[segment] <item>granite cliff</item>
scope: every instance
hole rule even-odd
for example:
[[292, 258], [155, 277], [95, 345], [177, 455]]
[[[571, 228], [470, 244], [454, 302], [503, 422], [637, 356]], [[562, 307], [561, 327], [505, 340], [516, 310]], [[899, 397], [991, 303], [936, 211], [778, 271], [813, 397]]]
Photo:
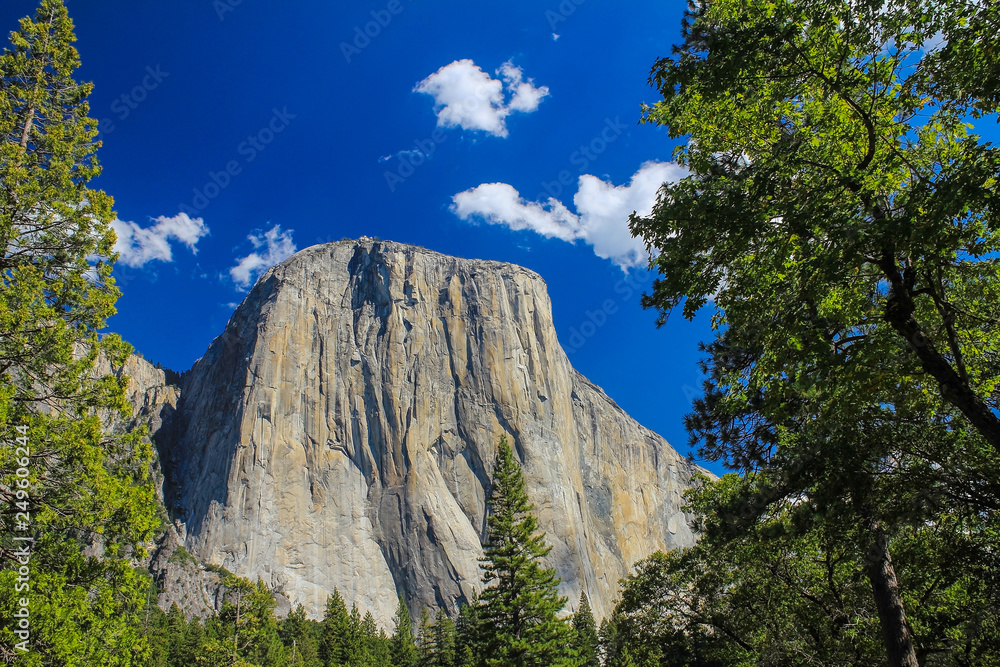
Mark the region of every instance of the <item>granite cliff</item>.
[[[489, 474], [498, 439], [506, 433], [523, 465], [528, 491], [552, 549], [547, 561], [562, 577], [562, 591], [573, 603], [585, 589], [599, 617], [611, 612], [618, 582], [636, 561], [655, 550], [690, 545], [695, 539], [679, 506], [697, 468], [676, 453], [664, 439], [634, 421], [597, 387], [574, 370], [556, 338], [545, 282], [534, 272], [506, 263], [455, 258], [408, 245], [363, 239], [310, 247], [269, 270], [245, 298], [222, 333], [173, 389], [144, 369], [133, 396], [155, 433], [164, 476], [163, 497], [172, 517], [171, 550], [182, 544], [197, 559], [267, 583], [318, 617], [333, 587], [389, 628], [399, 592], [404, 594], [413, 610], [442, 607], [452, 612], [477, 589]], [[181, 576], [161, 576], [165, 587], [182, 586]], [[183, 585], [206, 594], [205, 583]], [[160, 409], [168, 418], [149, 417]]]

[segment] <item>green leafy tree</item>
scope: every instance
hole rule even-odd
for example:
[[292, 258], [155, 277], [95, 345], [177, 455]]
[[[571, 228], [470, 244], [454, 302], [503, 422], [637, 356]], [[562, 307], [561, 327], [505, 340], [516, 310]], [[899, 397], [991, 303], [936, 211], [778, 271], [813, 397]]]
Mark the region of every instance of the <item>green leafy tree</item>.
[[601, 667], [598, 655], [599, 647], [599, 640], [596, 623], [586, 593], [582, 591], [577, 610], [573, 616], [573, 629], [575, 634], [574, 645], [582, 667]]
[[487, 533], [482, 560], [486, 587], [481, 594], [478, 612], [479, 626], [478, 660], [485, 665], [547, 666], [576, 664], [572, 649], [572, 626], [558, 615], [567, 601], [558, 594], [559, 580], [554, 569], [543, 567], [541, 560], [551, 551], [538, 528], [526, 491], [521, 469], [505, 437], [499, 443], [492, 478], [492, 487], [488, 503]]
[[[688, 424], [708, 457], [754, 476], [720, 507], [716, 520], [741, 536], [784, 504], [796, 503], [791, 529], [806, 537], [811, 517], [849, 516], [860, 550], [854, 553], [868, 580], [890, 665], [916, 666], [919, 652], [893, 545], [929, 522], [946, 521], [940, 498], [958, 499], [951, 507], [963, 521], [990, 516], [977, 537], [990, 535], [1000, 503], [997, 328], [1000, 316], [995, 192], [1000, 153], [969, 131], [966, 119], [996, 109], [996, 96], [971, 82], [971, 72], [995, 76], [1000, 55], [989, 46], [996, 41], [997, 9], [991, 5], [913, 0], [886, 5], [881, 2], [726, 0], [693, 3], [686, 19], [683, 44], [655, 66], [651, 80], [664, 96], [644, 117], [688, 138], [675, 154], [691, 175], [664, 188], [650, 217], [632, 219], [631, 226], [657, 253], [654, 263], [663, 276], [643, 303], [660, 309], [662, 317], [678, 307], [690, 318], [712, 299], [720, 335], [709, 351], [707, 394]], [[948, 46], [942, 52], [927, 46], [943, 35]]]
[[395, 627], [391, 642], [391, 651], [393, 664], [398, 667], [415, 667], [417, 663], [417, 648], [414, 640], [411, 616], [402, 595], [400, 595], [395, 619]]
[[[839, 544], [823, 544], [820, 533], [806, 538], [775, 540], [753, 533], [740, 539], [715, 540], [711, 537], [684, 552], [658, 553], [638, 564], [633, 575], [626, 580], [614, 617], [616, 655], [626, 646], [635, 662], [650, 661], [658, 665], [718, 664], [800, 664], [849, 665], [880, 664], [884, 662], [877, 617], [865, 581], [856, 576], [856, 562], [844, 554], [851, 551]], [[740, 481], [732, 475], [719, 486], [717, 492], [730, 492]], [[780, 530], [784, 521], [773, 521], [767, 528]], [[620, 664], [614, 658], [608, 664]]]
[[224, 577], [225, 598], [218, 616], [213, 638], [205, 644], [197, 659], [201, 663], [220, 666], [229, 665], [244, 667], [287, 667], [289, 659], [278, 633], [278, 623], [274, 616], [276, 602], [272, 593], [260, 579], [255, 583], [230, 574]]
[[[845, 516], [817, 518], [808, 532], [793, 525], [803, 519], [791, 503], [771, 508], [769, 516], [735, 538], [707, 525], [699, 544], [682, 552], [658, 553], [639, 563], [624, 584], [612, 621], [614, 632], [606, 635], [610, 647], [608, 665], [623, 664], [619, 657], [626, 646], [633, 660], [661, 665], [797, 664], [864, 665], [885, 664], [885, 648], [877, 608], [863, 572], [866, 529]], [[935, 525], [902, 531], [896, 538], [896, 567], [913, 631], [918, 660], [923, 665], [991, 664], [998, 656], [996, 573], [997, 559], [989, 553], [994, 538], [986, 539], [976, 520], [942, 513]], [[689, 494], [689, 512], [714, 518], [736, 498], [743, 497], [752, 481], [730, 474]]]
[[[42, 0], [33, 18], [24, 18], [0, 58], [0, 244], [5, 249], [0, 264], [0, 432], [9, 443], [19, 436], [21, 449], [0, 447], [0, 635], [0, 658], [19, 664], [95, 664], [117, 666], [140, 664], [153, 658], [142, 627], [149, 578], [131, 566], [157, 525], [156, 504], [148, 473], [152, 450], [141, 434], [111, 435], [100, 418], [129, 412], [123, 389], [126, 378], [95, 377], [94, 363], [101, 352], [118, 369], [131, 351], [117, 336], [98, 337], [119, 295], [111, 277], [111, 263], [97, 258], [113, 256], [112, 198], [86, 185], [101, 171], [95, 157], [96, 122], [88, 116], [91, 85], [77, 83], [72, 76], [79, 65], [72, 23], [62, 1]], [[22, 595], [15, 590], [18, 565], [16, 536], [33, 538], [31, 562], [31, 637], [18, 637], [11, 621]], [[88, 546], [102, 553], [101, 559], [84, 555]]]
[[[880, 2], [731, 0], [693, 5], [677, 55], [657, 62], [651, 79], [665, 98], [647, 110], [645, 120], [666, 125], [673, 136], [691, 136], [676, 154], [692, 175], [665, 188], [650, 218], [633, 217], [632, 229], [660, 252], [655, 262], [663, 274], [647, 303], [668, 312], [684, 301], [684, 315], [692, 316], [712, 296], [729, 326], [760, 324], [780, 312], [782, 325], [764, 343], [776, 352], [775, 366], [813, 355], [819, 342], [851, 358], [851, 347], [886, 328], [912, 353], [925, 387], [954, 408], [994, 451], [1000, 446], [1000, 416], [997, 410], [998, 363], [993, 354], [997, 321], [996, 278], [998, 234], [993, 221], [999, 152], [968, 129], [966, 114], [992, 108], [989, 99], [936, 99], [927, 92], [951, 83], [940, 78], [962, 67], [977, 76], [977, 63], [952, 61], [952, 67], [936, 75], [928, 44], [955, 29], [953, 17], [974, 13], [981, 22], [997, 24], [1000, 9], [951, 0], [899, 2], [888, 8]], [[766, 286], [769, 302], [759, 303], [750, 297]], [[1000, 54], [990, 53], [986, 68], [997, 71]]]

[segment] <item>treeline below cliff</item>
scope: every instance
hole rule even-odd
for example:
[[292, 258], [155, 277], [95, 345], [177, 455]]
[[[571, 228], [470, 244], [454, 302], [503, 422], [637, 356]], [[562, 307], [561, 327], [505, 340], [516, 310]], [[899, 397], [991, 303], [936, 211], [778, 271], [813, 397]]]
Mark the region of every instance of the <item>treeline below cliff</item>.
[[329, 597], [322, 621], [309, 620], [301, 605], [281, 620], [275, 619], [275, 595], [261, 582], [254, 584], [221, 569], [224, 600], [220, 611], [207, 619], [187, 619], [175, 603], [167, 613], [148, 602], [142, 629], [150, 651], [146, 664], [162, 667], [197, 664], [237, 664], [264, 667], [294, 666], [311, 667], [350, 666], [385, 667], [512, 665], [553, 665], [570, 666], [599, 665], [600, 640], [587, 596], [582, 594], [575, 614], [563, 614], [566, 599], [558, 594], [559, 581], [554, 570], [543, 567], [542, 560], [550, 550], [538, 528], [520, 467], [506, 439], [500, 442], [493, 470], [481, 594], [463, 604], [455, 620], [439, 609], [432, 619], [429, 609], [421, 610], [416, 630], [405, 600], [400, 596], [391, 636], [378, 626], [370, 611], [363, 616], [355, 603], [350, 610], [338, 590]]
[[[309, 620], [301, 605], [282, 620], [275, 619], [275, 593], [222, 570], [223, 602], [219, 614], [187, 621], [176, 604], [166, 613], [150, 602], [141, 628], [150, 652], [147, 664], [163, 667], [205, 663], [273, 667], [295, 665], [315, 667], [482, 667], [516, 665], [576, 667], [794, 665], [803, 660], [829, 665], [880, 665], [885, 641], [868, 569], [885, 557], [877, 551], [861, 551], [868, 542], [868, 526], [850, 526], [833, 516], [802, 531], [797, 506], [781, 508], [738, 537], [747, 507], [735, 511], [731, 501], [745, 480], [734, 475], [705, 483], [687, 495], [706, 532], [697, 547], [655, 555], [637, 564], [633, 574], [623, 581], [615, 612], [597, 626], [585, 593], [569, 614], [554, 571], [541, 564], [549, 549], [538, 529], [518, 461], [506, 441], [501, 441], [492, 471], [481, 593], [461, 606], [457, 618], [422, 608], [417, 625], [401, 596], [391, 635], [334, 591], [320, 621]], [[893, 576], [908, 601], [915, 592], [922, 597], [911, 606], [907, 622], [913, 627], [921, 665], [990, 665], [998, 648], [994, 539], [984, 521], [942, 512], [940, 521], [896, 534]], [[727, 528], [709, 523], [725, 519]]]
[[[416, 631], [411, 628], [411, 617], [403, 604], [391, 635], [377, 626], [370, 613], [362, 617], [355, 605], [349, 613], [343, 599], [337, 591], [327, 605], [327, 613], [321, 621], [309, 620], [301, 606], [280, 621], [273, 616], [273, 596], [265, 589], [255, 588], [241, 600], [243, 617], [237, 630], [237, 606], [235, 594], [228, 600], [220, 614], [204, 619], [196, 617], [188, 621], [175, 604], [168, 613], [153, 605], [142, 629], [152, 652], [147, 664], [157, 667], [187, 667], [200, 663], [258, 665], [262, 667], [320, 667], [347, 665], [371, 667], [457, 667], [477, 663], [469, 658], [481, 651], [473, 632], [474, 619], [466, 606], [457, 621], [440, 611], [432, 617], [427, 610], [422, 611]], [[598, 665], [595, 659], [603, 649], [589, 607], [581, 607], [568, 622], [575, 632], [572, 641], [578, 655], [595, 657], [579, 665]]]

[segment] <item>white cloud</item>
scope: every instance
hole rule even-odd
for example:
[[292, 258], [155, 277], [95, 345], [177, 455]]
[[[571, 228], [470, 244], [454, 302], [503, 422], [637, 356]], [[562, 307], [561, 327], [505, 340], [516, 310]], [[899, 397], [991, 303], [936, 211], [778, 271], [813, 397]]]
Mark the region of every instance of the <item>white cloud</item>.
[[615, 186], [592, 175], [582, 175], [579, 180], [579, 188], [574, 198], [575, 209], [582, 215], [585, 241], [593, 246], [598, 257], [612, 260], [620, 266], [645, 266], [648, 256], [643, 240], [632, 238], [627, 225], [629, 215], [634, 211], [643, 217], [650, 214], [660, 188], [665, 182], [675, 182], [686, 176], [686, 170], [674, 163], [646, 162], [632, 177], [628, 185]]
[[579, 216], [571, 212], [558, 200], [551, 198], [545, 203], [529, 202], [522, 198], [517, 190], [507, 183], [486, 183], [453, 196], [452, 211], [462, 219], [467, 220], [473, 217], [481, 218], [492, 224], [502, 224], [513, 230], [522, 230], [529, 229], [549, 238], [558, 238], [565, 241], [572, 242], [579, 238]]
[[628, 217], [634, 211], [643, 216], [651, 213], [660, 186], [666, 182], [679, 180], [687, 174], [683, 168], [673, 163], [647, 162], [633, 175], [628, 185], [617, 186], [588, 174], [580, 176], [578, 190], [574, 198], [575, 214], [553, 197], [543, 203], [526, 201], [516, 189], [506, 183], [486, 183], [455, 195], [451, 209], [459, 218], [466, 220], [477, 218], [492, 224], [504, 225], [513, 230], [531, 230], [546, 237], [572, 242], [582, 240], [593, 247], [597, 256], [611, 260], [623, 269], [645, 266], [648, 256], [643, 241], [632, 237], [628, 229]]
[[282, 231], [280, 225], [276, 225], [263, 233], [251, 234], [247, 237], [256, 250], [248, 255], [238, 259], [236, 265], [231, 268], [229, 272], [232, 279], [241, 290], [250, 287], [265, 270], [283, 261], [295, 253], [297, 248], [292, 239], [293, 230]]
[[[524, 80], [522, 70], [508, 61], [496, 72], [503, 80], [492, 78], [470, 59], [462, 59], [448, 64], [415, 85], [414, 91], [434, 97], [438, 127], [460, 127], [467, 130], [483, 131], [499, 137], [507, 137], [506, 118], [513, 112], [531, 113], [537, 109], [542, 98], [550, 94], [547, 86], [536, 87], [532, 79]], [[505, 87], [509, 99], [505, 95]]]
[[536, 111], [542, 99], [550, 93], [548, 87], [534, 87], [533, 80], [523, 81], [523, 71], [510, 61], [506, 61], [497, 72], [502, 76], [506, 88], [511, 94], [511, 98], [508, 104], [508, 110], [529, 113]]
[[191, 252], [197, 254], [196, 245], [200, 238], [208, 234], [210, 230], [201, 218], [191, 218], [183, 212], [171, 217], [161, 216], [153, 219], [156, 224], [144, 228], [133, 222], [116, 219], [111, 223], [117, 237], [114, 249], [119, 255], [119, 262], [131, 267], [141, 267], [153, 260], [168, 262], [173, 261], [171, 240], [180, 242], [187, 246]]

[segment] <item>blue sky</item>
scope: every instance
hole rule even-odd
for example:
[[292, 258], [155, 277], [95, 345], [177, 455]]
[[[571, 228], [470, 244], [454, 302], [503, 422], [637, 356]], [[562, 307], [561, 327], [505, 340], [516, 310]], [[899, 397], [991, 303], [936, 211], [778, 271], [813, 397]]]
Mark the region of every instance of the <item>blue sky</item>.
[[[220, 332], [259, 271], [298, 247], [365, 235], [421, 245], [444, 253], [518, 263], [539, 272], [549, 284], [557, 332], [574, 365], [637, 419], [687, 453], [687, 439], [681, 421], [699, 384], [697, 342], [711, 336], [707, 315], [691, 324], [678, 317], [657, 331], [654, 313], [639, 308], [639, 294], [651, 281], [626, 230], [626, 213], [649, 205], [657, 183], [677, 175], [667, 163], [673, 145], [662, 129], [638, 125], [641, 103], [657, 99], [646, 81], [651, 66], [679, 37], [683, 2], [604, 2], [593, 0], [514, 2], [314, 1], [208, 0], [149, 3], [68, 1], [83, 65], [77, 78], [95, 82], [91, 115], [102, 120], [101, 187], [115, 198], [119, 235], [127, 245], [115, 273], [124, 294], [110, 325], [148, 358], [183, 372]], [[0, 25], [7, 32], [35, 8], [34, 0], [7, 0], [0, 9]], [[482, 222], [489, 215], [507, 225]]]

